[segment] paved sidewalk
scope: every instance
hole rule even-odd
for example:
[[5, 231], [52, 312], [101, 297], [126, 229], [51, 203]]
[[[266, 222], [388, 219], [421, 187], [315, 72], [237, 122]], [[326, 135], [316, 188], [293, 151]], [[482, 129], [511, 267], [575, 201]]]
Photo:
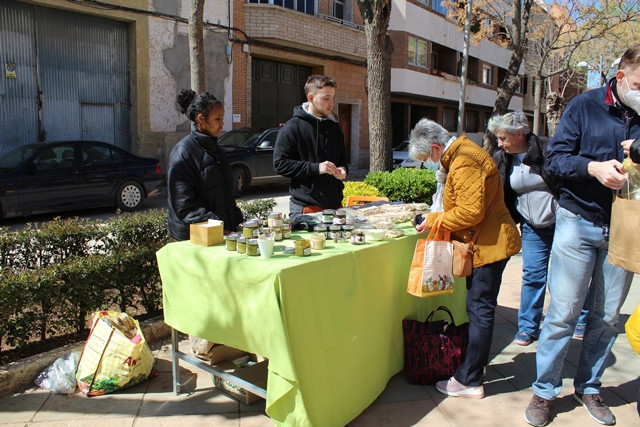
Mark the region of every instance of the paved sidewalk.
[[[70, 396], [53, 394], [40, 389], [33, 389], [0, 398], [0, 426], [154, 426], [245, 426], [255, 427], [273, 425], [264, 412], [264, 400], [249, 406], [238, 403], [213, 387], [211, 375], [182, 362], [180, 372], [184, 392], [177, 396], [173, 395], [169, 338], [151, 343], [160, 376], [125, 391], [98, 397], [88, 398], [79, 393]], [[471, 400], [447, 397], [437, 392], [434, 386], [409, 385], [400, 373], [393, 377], [383, 393], [363, 413], [350, 423], [350, 427], [401, 426], [527, 426], [522, 415], [532, 395], [531, 384], [535, 376], [535, 343], [525, 348], [514, 344], [521, 275], [521, 257], [517, 254], [507, 265], [499, 298], [491, 360], [485, 385], [485, 399]], [[635, 279], [629, 296], [623, 308], [620, 323], [621, 333], [613, 348], [613, 356], [603, 378], [603, 396], [616, 416], [619, 426], [640, 425], [635, 403], [639, 386], [640, 356], [632, 351], [624, 334], [624, 323], [640, 301], [639, 279]], [[582, 342], [574, 339], [563, 372], [564, 390], [553, 406], [553, 425], [565, 427], [582, 427], [599, 425], [573, 400], [571, 380]]]

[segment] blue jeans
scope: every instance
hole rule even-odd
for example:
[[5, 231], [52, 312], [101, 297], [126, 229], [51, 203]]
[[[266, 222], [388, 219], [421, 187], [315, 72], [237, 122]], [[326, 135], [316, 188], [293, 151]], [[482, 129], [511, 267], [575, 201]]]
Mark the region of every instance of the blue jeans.
[[617, 324], [620, 310], [629, 290], [633, 274], [610, 264], [607, 259], [608, 245], [603, 236], [602, 228], [563, 208], [559, 208], [556, 214], [556, 227], [552, 251], [552, 259], [549, 275], [549, 288], [551, 299], [538, 345], [536, 356], [537, 378], [533, 385], [534, 394], [546, 399], [553, 399], [560, 393], [562, 384], [562, 369], [572, 335], [587, 294], [589, 292], [589, 309], [586, 329], [574, 382], [575, 391], [586, 394], [598, 394], [601, 384], [600, 380], [613, 344], [618, 334]]
[[523, 221], [521, 227], [522, 249], [522, 266], [523, 270], [520, 307], [518, 311], [518, 332], [523, 332], [534, 338], [538, 338], [546, 290], [548, 268], [555, 227], [536, 228]]

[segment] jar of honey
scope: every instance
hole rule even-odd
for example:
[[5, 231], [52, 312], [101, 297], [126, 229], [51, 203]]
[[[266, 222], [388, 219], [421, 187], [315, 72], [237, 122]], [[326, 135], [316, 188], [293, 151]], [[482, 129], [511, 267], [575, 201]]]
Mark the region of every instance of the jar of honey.
[[243, 225], [243, 235], [246, 239], [250, 239], [258, 236], [258, 222], [254, 220], [247, 220]]
[[255, 256], [259, 255], [259, 253], [258, 242], [256, 238], [251, 238], [246, 240], [246, 251], [247, 255], [251, 256]]
[[223, 236], [226, 243], [226, 249], [229, 251], [236, 251], [237, 249], [237, 235], [234, 233]]
[[237, 241], [237, 252], [241, 254], [245, 254], [246, 252], [246, 238], [243, 236], [238, 236]]

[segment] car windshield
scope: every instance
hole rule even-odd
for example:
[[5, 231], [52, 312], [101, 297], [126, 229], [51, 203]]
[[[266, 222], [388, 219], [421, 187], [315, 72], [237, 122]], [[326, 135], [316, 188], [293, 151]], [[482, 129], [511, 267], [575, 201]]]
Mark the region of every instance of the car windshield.
[[40, 147], [36, 145], [26, 145], [17, 148], [7, 153], [0, 158], [0, 171], [7, 171], [13, 169], [17, 167], [39, 150]]
[[261, 135], [262, 131], [258, 130], [231, 130], [223, 135], [218, 139], [218, 143], [220, 146], [231, 147], [241, 147], [250, 145]]
[[393, 148], [394, 151], [408, 151], [409, 145], [409, 141], [404, 141], [400, 143]]

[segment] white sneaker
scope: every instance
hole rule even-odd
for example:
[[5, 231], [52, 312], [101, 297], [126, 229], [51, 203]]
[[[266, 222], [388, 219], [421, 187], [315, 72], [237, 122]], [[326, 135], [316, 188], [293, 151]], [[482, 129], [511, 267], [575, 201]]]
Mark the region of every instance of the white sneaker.
[[467, 386], [460, 383], [452, 376], [450, 379], [437, 382], [436, 385], [437, 390], [442, 393], [449, 396], [477, 399], [482, 399], [484, 396], [484, 391], [483, 386]]

